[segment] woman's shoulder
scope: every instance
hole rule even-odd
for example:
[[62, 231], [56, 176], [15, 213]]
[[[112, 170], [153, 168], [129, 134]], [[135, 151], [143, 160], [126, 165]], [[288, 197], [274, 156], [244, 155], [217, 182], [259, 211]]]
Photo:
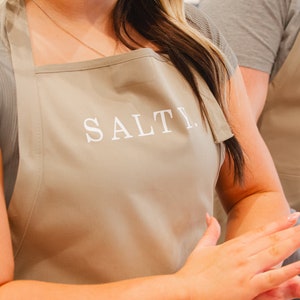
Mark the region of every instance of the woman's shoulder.
[[209, 17], [208, 15], [198, 8], [191, 4], [185, 4], [185, 12], [187, 20], [190, 25], [197, 30], [204, 36], [210, 40], [216, 46], [221, 50], [227, 60], [228, 66], [231, 74], [237, 66], [237, 59], [233, 51], [229, 46], [227, 42], [224, 37], [214, 23]]
[[204, 12], [198, 8], [193, 5], [189, 4], [185, 4], [185, 9], [186, 17], [188, 21], [188, 23], [206, 37], [210, 39], [214, 44], [218, 46], [222, 46], [221, 41], [221, 34], [220, 32], [214, 24]]

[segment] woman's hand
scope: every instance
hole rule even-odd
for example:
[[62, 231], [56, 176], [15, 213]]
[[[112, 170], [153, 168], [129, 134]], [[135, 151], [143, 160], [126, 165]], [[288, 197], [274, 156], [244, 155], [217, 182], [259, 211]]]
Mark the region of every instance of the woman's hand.
[[300, 261], [281, 268], [272, 269], [296, 250], [300, 245], [300, 226], [293, 227], [300, 213], [294, 213], [287, 219], [275, 222], [240, 236], [217, 246], [216, 245], [220, 232], [219, 225], [215, 218], [209, 217], [207, 219], [208, 227], [204, 235], [182, 269], [178, 271], [175, 275], [180, 282], [188, 291], [188, 299], [195, 300], [201, 299], [246, 300], [292, 299], [296, 297], [300, 297], [300, 282], [297, 277], [300, 272]]
[[197, 300], [201, 299], [218, 300], [286, 300], [300, 297], [300, 281], [296, 275], [300, 272], [300, 261], [281, 268], [274, 269], [283, 259], [300, 247], [300, 226], [294, 226], [299, 214], [294, 214], [287, 219], [275, 222], [216, 246], [220, 231], [218, 222], [213, 218], [207, 217], [208, 227], [204, 235], [182, 268], [174, 274], [168, 275], [152, 276], [96, 285], [71, 285], [21, 280], [9, 282], [0, 288], [0, 299], [6, 300], [10, 299], [47, 300], [82, 299], [149, 300], [155, 299], [172, 300]]

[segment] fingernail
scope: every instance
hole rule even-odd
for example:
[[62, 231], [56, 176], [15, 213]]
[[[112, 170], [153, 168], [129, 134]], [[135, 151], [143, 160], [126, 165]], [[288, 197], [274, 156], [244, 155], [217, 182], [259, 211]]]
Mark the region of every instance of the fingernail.
[[208, 227], [211, 223], [212, 218], [211, 217], [207, 212], [206, 215], [206, 223]]
[[300, 212], [296, 212], [291, 214], [288, 216], [288, 221], [291, 222], [297, 221], [300, 215]]

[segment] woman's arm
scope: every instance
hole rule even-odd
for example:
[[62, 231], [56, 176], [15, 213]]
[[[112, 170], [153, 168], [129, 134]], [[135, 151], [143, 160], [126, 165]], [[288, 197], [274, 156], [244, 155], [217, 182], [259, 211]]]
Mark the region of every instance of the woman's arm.
[[222, 168], [217, 188], [224, 207], [228, 214], [227, 239], [237, 236], [249, 230], [285, 216], [289, 215], [289, 207], [284, 195], [273, 161], [265, 144], [261, 137], [256, 125], [256, 121], [251, 110], [246, 91], [239, 68], [238, 67], [235, 73], [231, 80], [230, 91], [229, 108], [230, 122], [243, 149], [245, 154], [245, 181], [244, 186], [232, 185], [232, 169], [228, 157], [226, 159]]
[[[207, 217], [208, 228], [203, 237], [182, 268], [174, 274], [132, 279], [113, 283], [94, 285], [71, 285], [20, 280], [12, 282], [13, 264], [13, 259], [4, 198], [2, 194], [0, 205], [0, 214], [2, 222], [0, 223], [1, 245], [0, 257], [1, 275], [0, 300], [28, 300], [63, 300], [67, 299], [80, 300], [112, 299], [117, 300], [153, 300], [167, 300], [230, 299], [237, 299], [250, 300], [259, 295], [265, 300], [263, 292], [271, 290], [281, 295], [292, 295], [296, 297], [300, 297], [300, 283], [293, 277], [300, 272], [300, 262], [275, 271], [270, 274], [264, 274], [263, 271], [275, 265], [293, 252], [300, 244], [300, 227], [293, 227], [299, 215], [294, 215], [289, 218], [285, 218], [224, 244], [216, 246], [219, 235], [219, 226], [214, 218]], [[3, 183], [1, 179], [1, 191], [3, 191]], [[244, 246], [249, 243], [249, 247]], [[282, 283], [282, 287], [277, 286]], [[287, 297], [281, 299], [291, 299]]]
[[6, 211], [6, 207], [4, 195], [3, 178], [3, 171], [2, 154], [0, 148], [0, 254], [1, 252], [0, 259], [0, 285], [12, 280], [14, 271], [14, 264], [12, 248], [11, 240], [10, 235], [7, 215]]
[[219, 229], [217, 221], [212, 217], [207, 217], [208, 229], [182, 268], [174, 274], [133, 279], [113, 283], [94, 285], [72, 285], [49, 283], [33, 281], [13, 281], [4, 285], [0, 289], [0, 300], [63, 300], [67, 299], [78, 300], [97, 300], [102, 299], [113, 300], [190, 300], [209, 299], [216, 300], [220, 299], [227, 300], [251, 300], [255, 299], [264, 300], [273, 298], [265, 298], [271, 293], [277, 293], [281, 299], [291, 299], [290, 295], [300, 297], [300, 284], [296, 276], [300, 271], [300, 262], [278, 269], [265, 272], [287, 256], [300, 246], [300, 226], [293, 227], [299, 215], [293, 215], [289, 218], [285, 218], [220, 245], [215, 246], [219, 235]]
[[241, 66], [240, 68], [241, 72], [245, 85], [252, 110], [255, 116], [256, 120], [258, 120], [266, 102], [267, 92], [268, 91], [270, 75], [266, 72], [261, 71], [259, 70]]

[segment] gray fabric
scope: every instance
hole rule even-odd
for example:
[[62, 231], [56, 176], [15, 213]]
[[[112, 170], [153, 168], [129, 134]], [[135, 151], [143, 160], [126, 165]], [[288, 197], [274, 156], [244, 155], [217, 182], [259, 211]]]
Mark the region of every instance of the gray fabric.
[[186, 4], [186, 15], [190, 25], [201, 32], [204, 36], [208, 38], [222, 51], [224, 55], [227, 60], [227, 65], [231, 75], [237, 66], [237, 60], [235, 54], [229, 46], [227, 42], [224, 37], [210, 19], [207, 14], [190, 4]]
[[[14, 78], [9, 50], [0, 41], [0, 125], [0, 148], [2, 149], [4, 162], [4, 185], [6, 201], [8, 206], [12, 193], [16, 178], [19, 160], [18, 155], [17, 130], [16, 99], [16, 95]], [[237, 64], [235, 56], [224, 39], [219, 33], [216, 27], [212, 26], [207, 17], [192, 5], [186, 4], [186, 11], [187, 17], [191, 25], [203, 33], [207, 37], [213, 41], [221, 50], [227, 58], [228, 62], [229, 71], [234, 69]]]
[[17, 173], [18, 161], [17, 125], [16, 98], [16, 91], [14, 77], [13, 73], [10, 54], [7, 48], [0, 42], [0, 147], [2, 151], [4, 170], [4, 178], [5, 196], [8, 206], [8, 202], [11, 197]]
[[272, 79], [281, 67], [294, 43], [300, 28], [300, 0], [200, 0], [199, 8], [209, 15], [222, 32], [237, 56], [240, 65], [257, 69], [271, 74]]

